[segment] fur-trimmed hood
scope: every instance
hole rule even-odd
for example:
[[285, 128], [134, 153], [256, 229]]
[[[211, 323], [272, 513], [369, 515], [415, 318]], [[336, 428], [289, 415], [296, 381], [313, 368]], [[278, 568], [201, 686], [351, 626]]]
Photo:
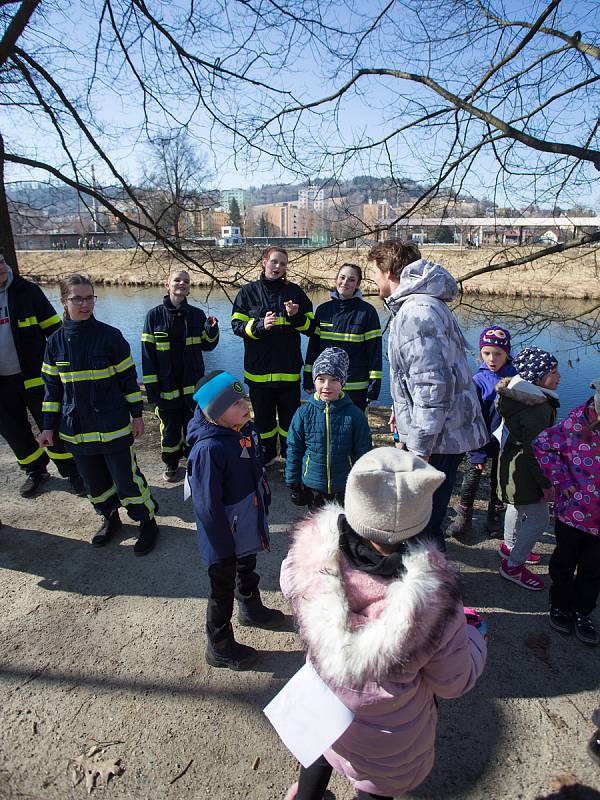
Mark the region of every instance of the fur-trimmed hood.
[[[502, 378], [496, 385], [496, 391], [500, 396], [505, 397], [525, 405], [538, 405], [548, 401], [548, 393], [550, 390], [545, 391], [540, 387], [525, 380], [516, 374], [515, 376]], [[557, 396], [553, 391], [552, 395]]]
[[378, 682], [405, 668], [413, 661], [425, 659], [436, 649], [449, 621], [456, 616], [460, 598], [457, 575], [437, 549], [416, 544], [403, 559], [406, 572], [401, 578], [389, 579], [359, 571], [352, 566], [339, 547], [338, 517], [344, 511], [338, 504], [329, 504], [322, 511], [302, 522], [296, 529], [292, 546], [282, 566], [281, 583], [284, 594], [291, 602], [307, 654], [324, 680], [331, 685], [361, 687], [372, 680]]

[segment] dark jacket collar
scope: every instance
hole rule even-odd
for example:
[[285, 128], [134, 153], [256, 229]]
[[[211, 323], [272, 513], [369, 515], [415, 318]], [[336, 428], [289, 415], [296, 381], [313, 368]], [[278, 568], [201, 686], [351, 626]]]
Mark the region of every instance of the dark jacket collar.
[[397, 551], [389, 555], [382, 555], [370, 547], [366, 540], [352, 530], [344, 514], [340, 514], [338, 518], [338, 528], [340, 532], [339, 543], [340, 548], [355, 569], [371, 574], [389, 578], [401, 577], [405, 571], [403, 563], [403, 555], [406, 551], [406, 546], [403, 542]]
[[186, 313], [189, 307], [186, 298], [178, 305], [174, 305], [170, 299], [170, 297], [168, 294], [163, 297], [163, 304], [167, 311], [172, 314], [181, 313]]

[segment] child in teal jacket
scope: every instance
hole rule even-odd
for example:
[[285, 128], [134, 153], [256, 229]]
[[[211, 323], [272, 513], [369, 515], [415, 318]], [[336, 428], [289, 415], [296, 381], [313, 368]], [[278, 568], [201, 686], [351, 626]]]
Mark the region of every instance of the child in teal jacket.
[[372, 448], [371, 434], [366, 416], [342, 391], [347, 377], [349, 360], [346, 352], [339, 347], [331, 347], [324, 350], [313, 363], [313, 375], [315, 392], [306, 403], [296, 411], [288, 432], [285, 477], [286, 483], [291, 489], [291, 500], [298, 505], [308, 505], [312, 509], [322, 506], [327, 500], [337, 500], [342, 503], [347, 477], [355, 461]]

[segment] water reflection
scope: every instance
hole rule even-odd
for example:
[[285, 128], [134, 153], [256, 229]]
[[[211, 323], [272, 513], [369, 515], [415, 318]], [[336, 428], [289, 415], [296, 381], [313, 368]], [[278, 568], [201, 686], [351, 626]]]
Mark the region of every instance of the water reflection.
[[[466, 338], [472, 347], [471, 364], [475, 371], [478, 339], [481, 328], [497, 323], [511, 330], [516, 351], [524, 345], [533, 343], [556, 354], [559, 359], [562, 378], [559, 389], [562, 415], [589, 396], [589, 382], [600, 375], [600, 352], [598, 348], [599, 313], [581, 316], [593, 303], [532, 298], [496, 298], [468, 295], [455, 310]], [[162, 301], [162, 290], [158, 287], [145, 288], [127, 287], [97, 287], [98, 301], [96, 312], [97, 318], [120, 329], [128, 340], [140, 375], [141, 371], [140, 336], [147, 311]], [[221, 329], [221, 340], [216, 350], [204, 356], [207, 369], [225, 369], [241, 375], [243, 360], [243, 344], [241, 339], [233, 334], [230, 326], [231, 304], [222, 291], [201, 289], [191, 293], [190, 302], [201, 306], [207, 314], [218, 316]], [[386, 344], [384, 340], [384, 364], [382, 388], [379, 403], [390, 404], [389, 378], [385, 365]], [[389, 315], [377, 297], [366, 297], [377, 308], [383, 328], [389, 321]], [[58, 287], [45, 287], [46, 294], [58, 310], [60, 306]], [[312, 292], [311, 297], [315, 307], [329, 299], [328, 292]]]

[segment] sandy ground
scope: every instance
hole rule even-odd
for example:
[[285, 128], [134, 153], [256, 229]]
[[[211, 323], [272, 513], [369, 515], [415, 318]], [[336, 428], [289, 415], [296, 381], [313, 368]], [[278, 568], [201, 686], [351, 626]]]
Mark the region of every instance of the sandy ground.
[[[6, 445], [0, 444], [0, 509], [4, 526], [0, 531], [1, 606], [0, 659], [1, 698], [0, 791], [1, 799], [58, 800], [86, 797], [84, 782], [73, 787], [68, 762], [97, 745], [105, 746], [104, 759], [120, 759], [125, 772], [94, 792], [103, 797], [157, 800], [214, 798], [218, 800], [279, 800], [295, 777], [296, 765], [260, 711], [303, 662], [291, 621], [287, 632], [268, 632], [240, 629], [239, 638], [263, 651], [255, 671], [239, 674], [208, 668], [203, 659], [206, 577], [199, 558], [191, 506], [183, 502], [181, 486], [162, 483], [155, 421], [147, 414], [148, 431], [139, 450], [140, 462], [161, 506], [161, 538], [155, 551], [143, 559], [132, 556], [135, 528], [130, 524], [105, 550], [93, 550], [88, 543], [99, 523], [86, 500], [71, 495], [55, 472], [43, 495], [28, 501], [17, 495], [21, 476]], [[585, 754], [585, 743], [594, 729], [589, 717], [598, 701], [600, 652], [548, 629], [547, 592], [528, 593], [498, 577], [497, 541], [485, 538], [481, 508], [476, 522], [480, 531], [470, 547], [450, 541], [449, 554], [462, 574], [465, 602], [483, 609], [490, 628], [488, 667], [475, 690], [461, 700], [441, 703], [435, 768], [425, 783], [409, 797], [435, 800], [557, 797], [600, 798], [600, 770]], [[272, 551], [258, 557], [265, 601], [288, 611], [278, 588], [278, 568], [287, 548], [289, 531], [300, 512], [289, 503], [279, 467], [273, 470]], [[350, 800], [354, 795], [347, 783], [335, 776], [330, 787], [336, 800]], [[545, 575], [554, 537], [546, 533], [540, 548], [545, 557], [537, 572]], [[382, 415], [372, 423], [381, 430]]]
[[[529, 264], [481, 275], [463, 283], [464, 292], [490, 296], [568, 298], [589, 300], [600, 298], [600, 267], [598, 263], [599, 248], [583, 247], [560, 254], [549, 256]], [[157, 250], [150, 257], [132, 250], [71, 251], [22, 251], [17, 254], [21, 273], [43, 283], [54, 283], [64, 275], [73, 272], [83, 272], [90, 275], [97, 284], [162, 285], [169, 270], [175, 263], [164, 250]], [[256, 250], [217, 249], [189, 251], [198, 266], [189, 266], [196, 285], [209, 285], [213, 276], [234, 287], [257, 277], [260, 252]], [[367, 249], [332, 248], [304, 253], [290, 251], [289, 276], [309, 290], [315, 287], [330, 288], [340, 265], [346, 261], [366, 265]], [[503, 248], [490, 246], [475, 250], [439, 245], [423, 245], [422, 257], [441, 263], [458, 279], [478, 269], [540, 251], [539, 246]], [[362, 287], [365, 292], [377, 294], [377, 289], [367, 273]]]

